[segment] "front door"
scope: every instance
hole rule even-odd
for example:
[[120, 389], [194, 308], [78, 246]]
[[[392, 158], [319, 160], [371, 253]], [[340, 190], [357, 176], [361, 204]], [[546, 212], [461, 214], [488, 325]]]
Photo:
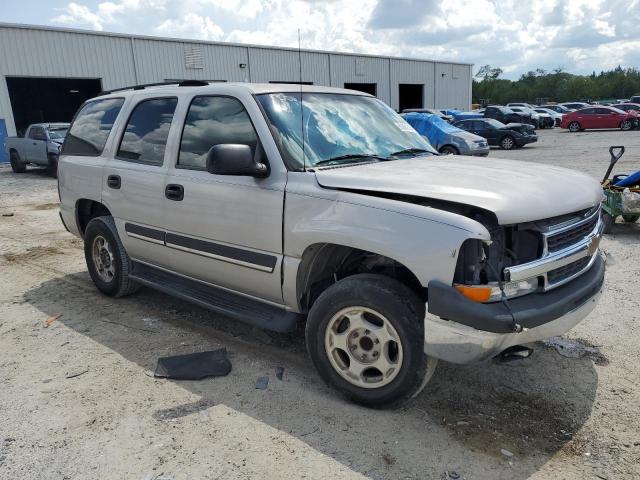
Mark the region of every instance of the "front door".
[[246, 104], [233, 96], [195, 96], [189, 103], [183, 130], [176, 138], [175, 167], [169, 170], [166, 181], [164, 201], [167, 257], [171, 269], [185, 276], [282, 304], [281, 278], [283, 205], [286, 171], [274, 168], [266, 179], [247, 176], [227, 176], [208, 173], [206, 169], [206, 154], [212, 146], [220, 144], [249, 144], [256, 159], [268, 163], [263, 147], [247, 109], [246, 103], [254, 112], [251, 116], [261, 122], [268, 136], [268, 129], [252, 98], [245, 99]]
[[106, 162], [103, 175], [103, 202], [110, 210], [115, 220], [119, 235], [129, 255], [132, 259], [162, 266], [166, 265], [163, 224], [164, 217], [163, 206], [165, 179], [167, 168], [164, 161], [166, 145], [178, 99], [174, 97], [168, 98], [143, 98], [139, 100], [121, 131], [114, 150], [115, 155]]
[[27, 161], [40, 164], [47, 164], [47, 138], [46, 133], [43, 127], [36, 126], [29, 128], [28, 139], [26, 146]]

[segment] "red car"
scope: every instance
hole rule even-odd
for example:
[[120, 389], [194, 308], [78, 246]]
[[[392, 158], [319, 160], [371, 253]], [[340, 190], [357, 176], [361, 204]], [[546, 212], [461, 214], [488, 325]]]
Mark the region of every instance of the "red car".
[[623, 111], [619, 109], [605, 106], [598, 106], [584, 108], [564, 115], [561, 124], [561, 128], [567, 128], [572, 132], [576, 132], [587, 129], [604, 129], [619, 128], [622, 130], [630, 130], [636, 122], [637, 114]]

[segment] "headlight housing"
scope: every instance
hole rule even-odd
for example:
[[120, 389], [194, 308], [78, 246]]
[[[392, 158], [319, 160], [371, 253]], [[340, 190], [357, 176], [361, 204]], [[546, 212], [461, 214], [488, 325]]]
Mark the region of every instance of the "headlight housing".
[[[470, 285], [454, 284], [454, 287], [464, 296], [474, 301], [482, 303], [488, 303], [500, 301], [502, 298], [502, 292], [497, 281], [482, 285]], [[538, 288], [539, 283], [537, 277], [511, 282], [503, 282], [502, 285], [506, 298], [510, 299], [535, 292]]]

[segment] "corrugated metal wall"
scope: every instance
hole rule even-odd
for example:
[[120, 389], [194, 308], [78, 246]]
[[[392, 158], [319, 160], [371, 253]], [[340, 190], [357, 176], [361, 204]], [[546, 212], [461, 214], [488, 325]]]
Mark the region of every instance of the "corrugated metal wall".
[[[16, 134], [5, 77], [18, 76], [77, 78], [100, 78], [104, 90], [130, 85], [180, 79], [265, 82], [274, 81], [287, 81], [296, 82], [300, 80], [299, 56], [297, 50], [188, 41], [74, 31], [41, 27], [16, 26], [4, 24], [0, 26], [0, 118], [5, 118], [10, 136]], [[471, 65], [322, 52], [301, 51], [302, 81], [320, 85], [343, 87], [345, 83], [375, 83], [378, 97], [395, 109], [399, 108], [398, 85], [403, 83], [424, 84], [424, 107], [469, 109], [471, 100]]]

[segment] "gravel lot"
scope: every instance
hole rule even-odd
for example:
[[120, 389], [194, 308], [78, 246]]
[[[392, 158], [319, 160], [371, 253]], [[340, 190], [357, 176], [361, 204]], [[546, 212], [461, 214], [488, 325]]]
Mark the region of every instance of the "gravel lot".
[[[81, 241], [66, 232], [58, 219], [56, 182], [37, 169], [16, 176], [5, 166], [0, 168], [0, 339], [0, 479], [256, 479], [260, 478], [488, 479], [615, 479], [640, 477], [640, 392], [638, 388], [640, 348], [640, 225], [618, 224], [602, 244], [609, 258], [605, 295], [593, 314], [565, 337], [598, 348], [573, 359], [540, 344], [531, 358], [516, 363], [461, 366], [441, 363], [431, 383], [414, 402], [396, 411], [372, 411], [346, 403], [319, 380], [305, 355], [302, 331], [287, 335], [264, 333], [147, 289], [119, 301], [98, 294], [86, 272]], [[586, 171], [599, 179], [607, 168], [609, 144], [626, 144], [627, 154], [617, 171], [640, 169], [640, 132], [604, 131], [572, 134], [557, 129], [540, 132], [540, 142], [513, 152], [494, 150], [489, 156], [522, 159]], [[229, 377], [179, 382], [156, 379], [151, 375], [158, 357], [222, 347], [227, 347], [234, 367]], [[268, 375], [268, 390], [255, 390], [256, 378]], [[275, 367], [285, 367], [283, 381], [275, 378]], [[59, 313], [60, 317], [46, 328], [45, 320]]]

